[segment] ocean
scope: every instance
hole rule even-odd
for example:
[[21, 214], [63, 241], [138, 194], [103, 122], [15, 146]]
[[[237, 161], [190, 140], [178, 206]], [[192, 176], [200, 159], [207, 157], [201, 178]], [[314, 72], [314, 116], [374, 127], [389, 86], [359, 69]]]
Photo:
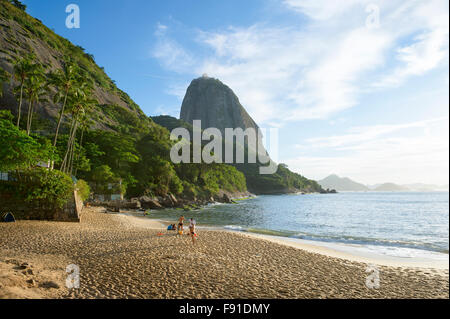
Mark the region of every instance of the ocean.
[[151, 212], [150, 218], [175, 222], [181, 214], [188, 218], [195, 218], [199, 226], [219, 228], [244, 232], [248, 232], [306, 240], [322, 243], [349, 245], [353, 247], [363, 248], [368, 252], [397, 257], [419, 257], [448, 258], [449, 248], [449, 192], [343, 192], [338, 194], [324, 194], [259, 196], [252, 199], [239, 201], [235, 204], [213, 204], [198, 210], [186, 212], [172, 209]]

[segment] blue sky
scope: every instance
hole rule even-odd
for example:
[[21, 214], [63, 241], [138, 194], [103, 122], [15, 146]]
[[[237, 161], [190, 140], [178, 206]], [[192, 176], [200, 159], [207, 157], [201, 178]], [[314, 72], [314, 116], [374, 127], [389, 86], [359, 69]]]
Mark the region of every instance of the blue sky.
[[[407, 183], [418, 182], [448, 184], [449, 146], [449, 76], [448, 33], [449, 10], [447, 1], [353, 0], [342, 2], [319, 0], [263, 0], [229, 1], [187, 0], [150, 1], [144, 0], [122, 1], [90, 0], [68, 1], [24, 0], [29, 12], [58, 33], [86, 49], [116, 82], [119, 87], [128, 93], [148, 115], [167, 114], [178, 117], [183, 96], [191, 80], [205, 73], [221, 80], [233, 89], [252, 117], [264, 128], [277, 127], [279, 131], [278, 160], [287, 163], [290, 168], [310, 178], [320, 179], [332, 173], [347, 176], [366, 184], [386, 182]], [[78, 4], [81, 14], [81, 29], [67, 29], [65, 7], [71, 3]]]

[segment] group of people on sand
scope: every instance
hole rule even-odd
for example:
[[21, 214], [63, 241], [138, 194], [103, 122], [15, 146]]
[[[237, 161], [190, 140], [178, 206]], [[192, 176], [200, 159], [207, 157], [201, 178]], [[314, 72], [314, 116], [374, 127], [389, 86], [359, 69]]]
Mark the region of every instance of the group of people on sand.
[[[197, 243], [196, 242], [196, 237], [198, 236], [196, 232], [196, 222], [193, 218], [189, 218], [189, 231], [188, 235], [190, 235], [192, 239], [193, 244]], [[184, 231], [184, 225], [185, 217], [181, 216], [178, 221], [178, 226], [176, 227], [177, 235], [182, 235]], [[175, 230], [175, 224], [173, 224], [168, 227], [168, 230]]]

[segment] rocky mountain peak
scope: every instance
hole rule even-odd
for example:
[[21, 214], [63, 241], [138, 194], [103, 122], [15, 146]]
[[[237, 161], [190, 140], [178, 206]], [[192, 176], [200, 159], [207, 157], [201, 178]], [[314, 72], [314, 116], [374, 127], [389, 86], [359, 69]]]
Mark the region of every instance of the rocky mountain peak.
[[213, 127], [218, 128], [224, 134], [225, 128], [243, 128], [241, 129], [253, 128], [257, 129], [258, 127], [254, 120], [250, 116], [243, 107], [235, 93], [226, 85], [219, 80], [205, 74], [201, 77], [193, 80], [188, 88], [182, 105], [180, 118], [190, 124], [195, 120], [202, 120], [202, 128], [206, 128]]

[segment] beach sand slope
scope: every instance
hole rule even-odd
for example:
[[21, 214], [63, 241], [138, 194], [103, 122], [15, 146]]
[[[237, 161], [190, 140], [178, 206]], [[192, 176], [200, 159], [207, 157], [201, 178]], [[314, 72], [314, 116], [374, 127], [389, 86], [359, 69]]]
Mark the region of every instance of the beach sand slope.
[[[449, 298], [449, 283], [448, 270], [440, 270], [379, 266], [380, 284], [379, 289], [370, 289], [366, 286], [367, 264], [323, 255], [265, 240], [224, 231], [200, 231], [197, 245], [193, 247], [190, 237], [166, 233], [163, 226], [157, 222], [129, 216], [104, 214], [100, 208], [84, 209], [81, 223], [20, 221], [12, 224], [0, 224], [0, 298], [257, 298]], [[69, 263], [77, 265], [80, 270], [80, 289], [69, 289], [65, 288], [66, 267]], [[24, 263], [28, 264], [24, 270], [20, 266]], [[34, 274], [26, 273], [30, 267]], [[28, 283], [31, 278], [34, 282]]]

